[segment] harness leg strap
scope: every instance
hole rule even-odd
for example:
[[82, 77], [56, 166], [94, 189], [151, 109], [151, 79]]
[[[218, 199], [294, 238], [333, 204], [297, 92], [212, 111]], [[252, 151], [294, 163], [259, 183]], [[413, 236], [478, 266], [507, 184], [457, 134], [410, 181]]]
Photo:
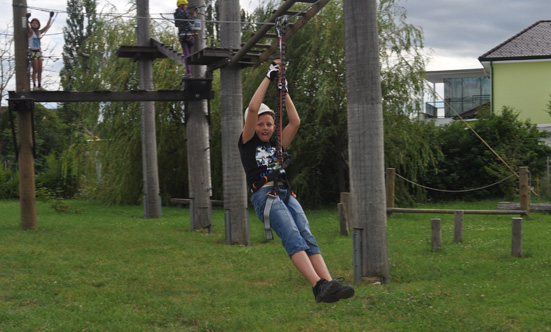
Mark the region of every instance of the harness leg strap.
[[267, 195], [267, 198], [264, 211], [264, 226], [266, 237], [268, 241], [273, 240], [273, 236], [271, 228], [270, 219], [270, 213], [273, 202], [275, 200], [276, 196], [271, 192]]

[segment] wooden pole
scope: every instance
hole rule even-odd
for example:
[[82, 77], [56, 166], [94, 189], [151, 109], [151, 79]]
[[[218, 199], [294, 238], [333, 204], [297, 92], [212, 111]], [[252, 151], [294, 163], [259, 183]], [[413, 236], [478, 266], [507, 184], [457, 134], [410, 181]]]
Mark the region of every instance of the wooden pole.
[[512, 236], [511, 255], [514, 257], [522, 257], [522, 225], [523, 219], [518, 217], [516, 218], [512, 218]]
[[340, 228], [340, 234], [346, 236], [350, 235], [349, 234], [348, 220], [346, 214], [346, 208], [344, 204], [342, 203], [338, 203], [338, 209]]
[[373, 278], [381, 278], [383, 283], [389, 283], [388, 243], [386, 225], [387, 212], [385, 208], [385, 195], [384, 138], [382, 100], [377, 19], [377, 0], [346, 0], [344, 4], [345, 33], [347, 100], [347, 120], [348, 126], [350, 185], [352, 225], [360, 225], [363, 230], [362, 248], [363, 276]]
[[437, 218], [433, 218], [435, 219], [431, 219], [431, 236], [432, 250], [440, 250], [441, 248], [442, 243], [441, 224], [441, 219]]
[[[224, 206], [229, 218], [226, 229], [226, 238], [230, 239], [229, 244], [242, 245], [250, 245], [248, 209], [247, 211], [247, 191], [245, 174], [239, 156], [237, 141], [243, 129], [243, 121], [242, 70], [238, 63], [234, 62], [220, 69], [220, 80], [222, 139], [223, 182], [224, 194]], [[241, 25], [233, 23], [222, 23], [220, 26], [221, 48], [239, 49], [241, 41]], [[228, 22], [240, 22], [240, 5], [238, 0], [225, 0], [219, 2], [220, 20]]]
[[459, 243], [463, 241], [462, 236], [463, 238], [463, 221], [464, 211], [460, 210], [456, 211], [455, 210], [454, 219], [454, 241], [455, 243]]
[[343, 203], [346, 216], [347, 224], [349, 229], [357, 227], [356, 228], [360, 227], [360, 225], [353, 225], [351, 224], [352, 220], [351, 214], [350, 197], [350, 193], [348, 192], [341, 192], [340, 195], [340, 202]]
[[[393, 168], [387, 168], [386, 173], [386, 199], [387, 209], [390, 208], [394, 208], [395, 202], [395, 169]], [[393, 212], [388, 212], [388, 209], [387, 211], [387, 217], [391, 216]]]
[[530, 199], [531, 201], [529, 182], [529, 174], [528, 167], [519, 167], [519, 174], [520, 178], [519, 182], [520, 204], [520, 209], [526, 211], [526, 216], [529, 217], [530, 209]]
[[[35, 176], [33, 146], [33, 111], [33, 101], [28, 100], [26, 101], [14, 101], [17, 114], [19, 148], [17, 152], [18, 156], [21, 226], [25, 230], [33, 230], [37, 229]], [[16, 86], [16, 92], [24, 94], [30, 92], [30, 85], [29, 76], [27, 70], [28, 63], [27, 58], [28, 36], [26, 11], [27, 5], [26, 0], [13, 0], [13, 7], [15, 68]]]
[[[205, 99], [189, 100], [186, 105], [186, 113], [187, 117], [186, 126], [186, 133], [188, 153], [188, 165], [189, 193], [194, 202], [193, 209], [189, 211], [193, 216], [193, 228], [196, 230], [208, 229], [210, 233], [212, 229], [212, 215], [210, 198], [212, 195], [212, 189], [209, 132], [208, 111], [208, 101]], [[205, 48], [206, 43], [205, 36], [205, 28], [203, 24], [198, 32], [192, 52]], [[206, 77], [206, 66], [202, 65], [196, 65], [192, 67], [192, 76], [195, 78], [202, 78]], [[204, 0], [189, 0], [189, 6], [200, 8], [204, 5]]]
[[[159, 218], [161, 215], [161, 200], [159, 194], [159, 186], [157, 156], [156, 128], [155, 121], [155, 103], [151, 101], [140, 102], [141, 118], [142, 158], [143, 179], [144, 187], [144, 218]], [[137, 37], [139, 46], [150, 46], [150, 33], [149, 0], [137, 0]], [[153, 59], [141, 56], [138, 61], [139, 79], [139, 85], [142, 90], [153, 91]]]

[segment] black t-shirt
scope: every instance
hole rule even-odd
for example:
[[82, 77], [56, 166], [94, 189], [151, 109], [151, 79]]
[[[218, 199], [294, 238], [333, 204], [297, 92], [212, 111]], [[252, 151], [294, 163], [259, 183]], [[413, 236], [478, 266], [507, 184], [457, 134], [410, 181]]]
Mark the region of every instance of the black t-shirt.
[[242, 164], [246, 174], [247, 184], [249, 188], [252, 188], [253, 183], [261, 179], [265, 176], [269, 176], [270, 173], [277, 171], [278, 165], [276, 154], [276, 144], [274, 139], [269, 142], [262, 142], [255, 132], [254, 137], [244, 144], [242, 142], [242, 133], [239, 139], [238, 146]]

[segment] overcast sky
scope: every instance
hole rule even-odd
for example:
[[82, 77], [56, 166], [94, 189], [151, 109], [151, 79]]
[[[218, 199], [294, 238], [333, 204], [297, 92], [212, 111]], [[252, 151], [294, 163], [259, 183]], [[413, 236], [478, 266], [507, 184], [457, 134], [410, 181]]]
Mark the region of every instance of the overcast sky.
[[[551, 0], [405, 0], [398, 2], [407, 9], [407, 21], [422, 28], [424, 32], [425, 46], [433, 58], [426, 69], [430, 70], [481, 68], [478, 57], [539, 20], [551, 20]], [[53, 56], [61, 56], [61, 48], [63, 41], [61, 29], [66, 19], [66, 0], [26, 0], [34, 17], [38, 17], [42, 22], [47, 21], [48, 15], [47, 10], [61, 11], [52, 28], [43, 40], [43, 45], [51, 47]], [[13, 34], [7, 24], [12, 22], [12, 0], [0, 0], [0, 34]], [[152, 15], [160, 13], [169, 13], [174, 11], [176, 0], [172, 1], [150, 1], [150, 11]], [[240, 0], [241, 5], [248, 10], [255, 8], [261, 0]], [[61, 62], [52, 63], [51, 68], [60, 68]], [[106, 3], [106, 0], [98, 0], [98, 3]], [[113, 1], [122, 4], [124, 0]]]
[[432, 49], [432, 61], [429, 65], [429, 70], [457, 69], [482, 67], [476, 58], [515, 35], [539, 20], [551, 20], [551, 0], [440, 0], [436, 1], [424, 0], [409, 0], [401, 3], [408, 10], [408, 23], [423, 27], [425, 46]]

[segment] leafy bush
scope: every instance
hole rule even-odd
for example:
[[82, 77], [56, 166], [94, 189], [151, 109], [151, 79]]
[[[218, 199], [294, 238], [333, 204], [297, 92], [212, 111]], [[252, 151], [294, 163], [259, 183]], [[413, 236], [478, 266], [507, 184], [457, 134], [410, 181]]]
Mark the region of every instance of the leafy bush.
[[[496, 183], [509, 177], [522, 166], [527, 166], [530, 172], [532, 181], [544, 176], [546, 168], [545, 161], [547, 156], [551, 155], [551, 147], [544, 144], [542, 140], [547, 134], [538, 131], [536, 126], [527, 121], [518, 120], [518, 112], [505, 106], [499, 114], [493, 114], [487, 109], [479, 113], [477, 121], [470, 124], [478, 136], [461, 122], [457, 121], [439, 128], [438, 136], [443, 157], [434, 169], [431, 169], [423, 180], [423, 184], [429, 187], [456, 191], [479, 188]], [[448, 200], [461, 199], [472, 200], [493, 197], [503, 197], [512, 198], [518, 195], [518, 182], [517, 177], [513, 176], [508, 180], [484, 189], [459, 193], [430, 191], [426, 194], [430, 200]]]
[[18, 174], [10, 169], [3, 166], [5, 165], [0, 165], [0, 199], [13, 199], [18, 197], [18, 187], [19, 185]]

